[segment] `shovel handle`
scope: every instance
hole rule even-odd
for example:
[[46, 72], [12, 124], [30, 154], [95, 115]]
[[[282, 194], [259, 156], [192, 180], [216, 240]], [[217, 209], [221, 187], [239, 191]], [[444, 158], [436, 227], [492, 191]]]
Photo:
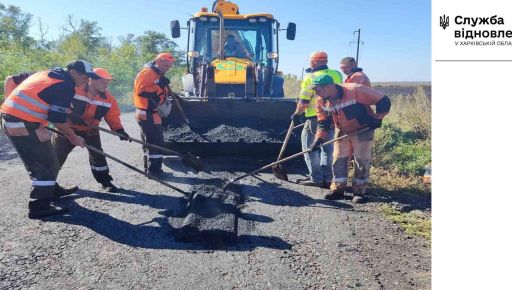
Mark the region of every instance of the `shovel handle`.
[[305, 121], [304, 123], [294, 126], [293, 129], [294, 130], [301, 127], [305, 125]]
[[181, 97], [171, 91], [170, 86], [167, 86], [168, 90], [173, 97], [174, 102], [177, 108], [179, 113], [183, 119], [185, 123], [189, 126], [190, 126], [190, 121], [188, 117], [182, 107], [180, 101], [181, 103]]
[[175, 155], [179, 156], [183, 158], [187, 158], [184, 155], [178, 152], [165, 148], [152, 144], [136, 139], [131, 137], [127, 137], [114, 131], [98, 126], [95, 126], [91, 125], [90, 128], [102, 131], [116, 136], [125, 138], [136, 143], [138, 143], [150, 148], [166, 153], [170, 155]]
[[[96, 153], [106, 157], [115, 161], [127, 167], [132, 170], [141, 174], [151, 179], [160, 183], [165, 186], [170, 188], [188, 197], [192, 194], [187, 192], [186, 192], [161, 180], [152, 176], [141, 170], [105, 152], [93, 146], [84, 143], [84, 147]], [[49, 127], [45, 127], [49, 130], [55, 133], [63, 136], [64, 134], [57, 130]]]
[[283, 156], [287, 146], [289, 140], [292, 132], [294, 128], [294, 124], [292, 120], [289, 127], [284, 141], [277, 159], [277, 161], [281, 160], [281, 159]]
[[[273, 166], [277, 165], [298, 157], [308, 153], [312, 151], [312, 149], [308, 149], [306, 150], [287, 157], [278, 161], [271, 163], [255, 170], [251, 172], [245, 174], [234, 179], [228, 181], [228, 183], [223, 187], [225, 188], [230, 184], [246, 177], [253, 175]], [[319, 146], [321, 147], [331, 144], [335, 142], [356, 134], [357, 134], [370, 130], [370, 129], [371, 128], [367, 127], [351, 134], [347, 134], [323, 143]]]
[[[190, 159], [184, 154], [162, 147], [142, 141], [129, 136], [127, 137], [121, 134], [116, 132], [99, 126], [89, 125], [84, 122], [85, 125], [92, 129], [94, 129], [111, 134], [116, 136], [125, 138], [136, 143], [138, 143], [152, 149], [158, 150], [164, 153], [171, 155], [175, 155], [180, 157], [184, 159]], [[82, 118], [76, 114], [72, 114], [76, 117]]]

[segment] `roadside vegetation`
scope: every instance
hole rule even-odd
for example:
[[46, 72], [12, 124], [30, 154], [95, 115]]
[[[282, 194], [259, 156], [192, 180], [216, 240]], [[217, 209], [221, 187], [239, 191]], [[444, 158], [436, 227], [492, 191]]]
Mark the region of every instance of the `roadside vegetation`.
[[374, 156], [372, 172], [372, 186], [376, 197], [385, 202], [380, 210], [389, 218], [403, 227], [407, 233], [424, 237], [430, 240], [431, 234], [431, 189], [430, 184], [424, 184], [422, 179], [425, 166], [431, 163], [431, 98], [425, 92], [422, 86], [418, 86], [416, 92], [411, 95], [391, 95], [392, 103], [392, 110], [386, 118], [382, 128], [376, 131], [374, 150]]
[[[62, 20], [59, 37], [55, 39], [48, 39], [48, 27], [42, 19], [34, 20], [32, 16], [15, 6], [7, 6], [0, 3], [0, 81], [0, 102], [3, 101], [3, 81], [6, 76], [20, 73], [26, 71], [36, 71], [64, 65], [70, 61], [77, 59], [83, 59], [93, 64], [93, 66], [107, 68], [116, 79], [110, 87], [112, 92], [121, 105], [132, 105], [131, 94], [133, 87], [133, 79], [145, 63], [151, 61], [157, 53], [164, 51], [171, 51], [178, 60], [170, 73], [173, 87], [181, 90], [181, 76], [185, 70], [184, 59], [184, 52], [162, 32], [148, 31], [141, 35], [127, 34], [114, 39], [107, 38], [102, 35], [101, 28], [97, 22], [80, 19], [76, 19], [71, 15]], [[36, 28], [36, 38], [29, 35], [30, 27]]]

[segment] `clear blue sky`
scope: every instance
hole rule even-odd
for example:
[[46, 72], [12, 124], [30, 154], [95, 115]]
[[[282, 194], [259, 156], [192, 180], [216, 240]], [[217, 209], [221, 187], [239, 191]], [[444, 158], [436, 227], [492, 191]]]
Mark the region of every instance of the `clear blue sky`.
[[[308, 57], [311, 52], [317, 50], [324, 50], [329, 53], [330, 67], [338, 69], [339, 60], [346, 56], [356, 56], [355, 44], [348, 44], [356, 39], [353, 31], [361, 27], [363, 44], [360, 50], [360, 60], [359, 64], [373, 81], [431, 81], [431, 0], [343, 0], [324, 0], [308, 1], [286, 0], [237, 0], [241, 13], [267, 12], [272, 14], [281, 22], [281, 26], [285, 28], [288, 22], [295, 22], [297, 26], [297, 35], [294, 41], [286, 40], [283, 33], [280, 43], [280, 67], [284, 72], [300, 75], [303, 67], [308, 65]], [[27, 0], [0, 0], [3, 4], [19, 6], [24, 12], [31, 13], [34, 17], [32, 33], [36, 37], [38, 17], [49, 27], [49, 38], [53, 39], [57, 37], [67, 15], [73, 14], [75, 18], [97, 21], [102, 30], [102, 34], [115, 40], [120, 35], [131, 33], [139, 35], [148, 30], [163, 32], [170, 37], [169, 20], [179, 19], [183, 26], [190, 16], [204, 6], [210, 9], [213, 1], [207, 0], [182, 1], [172, 0], [104, 0], [98, 1], [72, 0], [49, 0], [45, 1]], [[181, 48], [186, 49], [186, 36], [175, 40]]]

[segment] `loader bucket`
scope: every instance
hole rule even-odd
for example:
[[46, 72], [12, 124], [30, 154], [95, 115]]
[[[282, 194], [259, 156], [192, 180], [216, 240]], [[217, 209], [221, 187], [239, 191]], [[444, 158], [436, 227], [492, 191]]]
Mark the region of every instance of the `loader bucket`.
[[[186, 125], [174, 105], [168, 118], [164, 119], [166, 146], [174, 150], [182, 152], [190, 152], [200, 155], [244, 155], [277, 156], [283, 142], [290, 118], [296, 106], [295, 99], [280, 99], [264, 98], [254, 99], [220, 98], [211, 99], [189, 98], [183, 97], [181, 104], [190, 121], [190, 128]], [[287, 154], [300, 152], [300, 132], [298, 129], [290, 139]]]

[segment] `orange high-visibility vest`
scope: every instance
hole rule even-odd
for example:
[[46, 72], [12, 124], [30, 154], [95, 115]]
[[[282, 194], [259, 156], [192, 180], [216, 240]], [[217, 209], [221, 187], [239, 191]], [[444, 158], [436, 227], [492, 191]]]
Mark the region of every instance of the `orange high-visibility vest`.
[[38, 94], [50, 86], [65, 80], [62, 80], [48, 77], [49, 71], [41, 71], [32, 75], [22, 82], [8, 97], [4, 102], [0, 109], [1, 112], [14, 116], [29, 122], [34, 122], [43, 123], [44, 125], [48, 124], [47, 117], [48, 119], [48, 112], [52, 106], [40, 99]]
[[[381, 104], [380, 102], [385, 97], [384, 93], [379, 91], [359, 84], [349, 83], [338, 84], [338, 89], [342, 91], [342, 98], [334, 97], [318, 97], [316, 109], [318, 123], [323, 122], [331, 118], [335, 126], [345, 134], [350, 134], [364, 128], [368, 119], [371, 118], [383, 119], [389, 112], [389, 107], [382, 103], [385, 110], [381, 112], [379, 111]], [[327, 136], [327, 131], [323, 130], [317, 130], [316, 138], [324, 140]], [[369, 105], [376, 105], [378, 112], [374, 112]], [[366, 110], [370, 107], [370, 111]]]
[[135, 80], [134, 85], [134, 92], [133, 94], [134, 104], [136, 108], [144, 110], [148, 110], [149, 106], [149, 101], [147, 97], [143, 96], [145, 92], [146, 93], [152, 93], [157, 95], [156, 103], [153, 109], [156, 110], [156, 106], [161, 104], [165, 101], [166, 91], [157, 85], [160, 77], [156, 72], [149, 67], [146, 66], [139, 72]]
[[[108, 91], [100, 93], [93, 97], [89, 97], [85, 86], [75, 88], [75, 94], [71, 104], [73, 105], [72, 114], [76, 117], [78, 117], [86, 123], [86, 124], [94, 126], [99, 126], [101, 119], [102, 121], [103, 117], [113, 131], [124, 128], [123, 127], [120, 120], [120, 110], [116, 100], [112, 94]], [[87, 131], [91, 130], [88, 126], [73, 122], [74, 118], [72, 116], [72, 123], [71, 127], [79, 131]]]
[[346, 83], [356, 83], [367, 86], [367, 87], [371, 87], [371, 83], [369, 79], [362, 71], [357, 71], [359, 72], [355, 72], [348, 76], [345, 82]]

